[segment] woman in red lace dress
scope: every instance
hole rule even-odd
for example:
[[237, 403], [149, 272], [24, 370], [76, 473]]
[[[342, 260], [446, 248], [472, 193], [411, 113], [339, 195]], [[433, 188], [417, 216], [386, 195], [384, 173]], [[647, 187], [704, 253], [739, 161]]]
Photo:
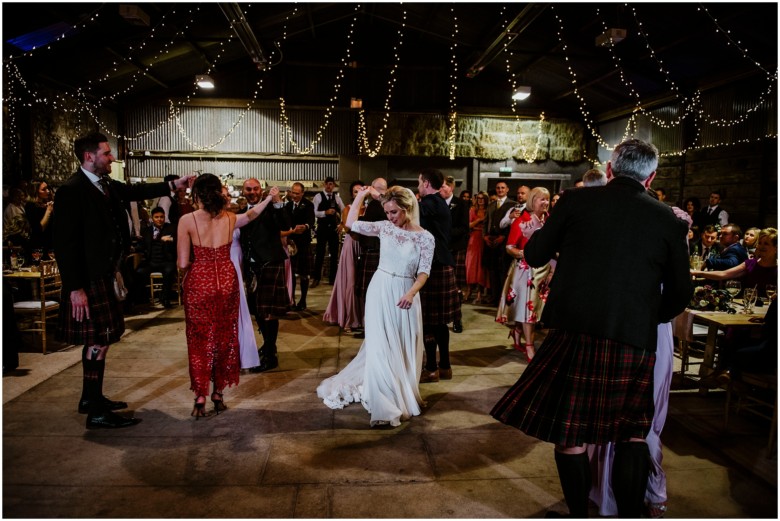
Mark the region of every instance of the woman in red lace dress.
[[223, 398], [223, 389], [239, 382], [240, 360], [238, 333], [239, 280], [230, 256], [234, 228], [243, 226], [258, 216], [279, 189], [272, 188], [269, 197], [246, 213], [238, 215], [227, 211], [227, 202], [222, 195], [222, 186], [219, 178], [211, 174], [203, 174], [197, 178], [192, 188], [193, 199], [200, 209], [180, 217], [178, 231], [178, 267], [186, 272], [182, 282], [191, 387], [196, 396], [194, 408], [191, 415], [197, 418], [206, 415], [205, 406], [210, 384], [213, 380], [212, 402], [217, 413], [226, 409]]

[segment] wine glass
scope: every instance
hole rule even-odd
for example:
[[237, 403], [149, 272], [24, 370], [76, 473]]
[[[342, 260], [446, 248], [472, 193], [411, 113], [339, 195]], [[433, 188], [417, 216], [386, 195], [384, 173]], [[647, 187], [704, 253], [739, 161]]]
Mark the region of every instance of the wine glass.
[[745, 288], [743, 292], [743, 302], [744, 310], [745, 314], [753, 314], [753, 305], [755, 304], [757, 297], [757, 292], [756, 288]]
[[15, 269], [17, 270], [21, 270], [25, 263], [25, 259], [23, 254], [18, 254], [11, 260], [13, 260]]
[[765, 287], [765, 291], [768, 299], [773, 299], [777, 292], [777, 286], [772, 284], [767, 284]]
[[740, 293], [741, 289], [741, 282], [736, 280], [730, 280], [726, 282], [725, 287], [726, 291], [730, 294], [733, 299]]

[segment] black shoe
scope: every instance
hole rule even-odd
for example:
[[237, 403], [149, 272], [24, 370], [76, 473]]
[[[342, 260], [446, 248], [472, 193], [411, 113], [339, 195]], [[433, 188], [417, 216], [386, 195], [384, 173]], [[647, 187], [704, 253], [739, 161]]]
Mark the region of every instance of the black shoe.
[[259, 373], [271, 370], [278, 367], [278, 358], [275, 356], [271, 357], [263, 357], [261, 360], [260, 365], [247, 369], [251, 373]]
[[362, 331], [355, 333], [353, 336], [353, 338], [360, 339], [365, 339], [365, 332], [363, 331]]
[[106, 411], [97, 415], [88, 415], [86, 422], [86, 429], [115, 428], [122, 428], [136, 425], [141, 422], [141, 419], [135, 418], [126, 418], [109, 411]]
[[311, 288], [315, 288], [320, 284], [320, 280], [312, 280], [309, 287]]
[[[125, 409], [129, 406], [126, 402], [118, 401], [113, 401], [108, 398], [104, 396], [100, 399], [102, 400], [102, 404], [105, 410], [111, 411]], [[90, 400], [80, 400], [78, 407], [78, 412], [81, 414], [88, 414], [90, 407]]]
[[307, 305], [305, 301], [303, 302], [299, 302], [297, 305], [293, 306], [293, 310], [296, 311], [305, 311], [307, 307]]
[[459, 333], [463, 332], [463, 326], [461, 321], [455, 321], [453, 325], [453, 332], [455, 333]]

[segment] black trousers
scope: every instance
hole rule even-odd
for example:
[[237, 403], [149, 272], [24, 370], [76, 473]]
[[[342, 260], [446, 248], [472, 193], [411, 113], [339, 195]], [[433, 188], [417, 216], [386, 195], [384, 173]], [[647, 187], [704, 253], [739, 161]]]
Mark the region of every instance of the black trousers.
[[337, 231], [334, 229], [318, 229], [317, 234], [317, 244], [315, 261], [315, 265], [312, 277], [315, 280], [319, 281], [321, 278], [326, 246], [327, 246], [330, 255], [329, 274], [328, 278], [331, 285], [335, 281], [339, 257], [339, 240]]

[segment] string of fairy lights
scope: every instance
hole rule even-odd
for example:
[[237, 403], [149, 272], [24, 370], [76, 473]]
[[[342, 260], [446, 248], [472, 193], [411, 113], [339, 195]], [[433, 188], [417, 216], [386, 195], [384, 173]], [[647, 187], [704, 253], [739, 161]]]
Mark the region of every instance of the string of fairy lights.
[[451, 64], [449, 102], [448, 127], [448, 144], [449, 160], [455, 160], [455, 153], [457, 126], [457, 89], [458, 71], [457, 50], [458, 20], [453, 5], [450, 9], [453, 21], [453, 29], [451, 34], [452, 44], [450, 48], [451, 52]]
[[[258, 80], [252, 97], [227, 130], [212, 143], [200, 144], [189, 135], [182, 108], [188, 106], [199, 90], [194, 81], [192, 92], [177, 101], [169, 100], [168, 115], [133, 135], [112, 134], [97, 107], [106, 102], [113, 102], [135, 89], [141, 78], [152, 75], [155, 66], [160, 67], [176, 41], [186, 37], [188, 29], [203, 15], [199, 6], [191, 7], [185, 16], [187, 22], [179, 24], [170, 40], [160, 42], [164, 30], [172, 25], [165, 14], [138, 44], [128, 49], [128, 54], [114, 62], [105, 73], [70, 92], [40, 91], [26, 81], [17, 65], [21, 60], [52, 50], [58, 43], [100, 21], [102, 5], [65, 30], [52, 42], [4, 59], [5, 81], [3, 99], [11, 149], [17, 151], [18, 128], [17, 113], [20, 108], [43, 104], [54, 110], [89, 116], [110, 136], [132, 142], [174, 126], [187, 144], [195, 150], [211, 150], [221, 145], [233, 135], [253, 109], [262, 89], [263, 77]], [[707, 106], [699, 89], [685, 97], [651, 43], [651, 38], [640, 19], [639, 7], [630, 6], [638, 33], [674, 99], [676, 111], [648, 111], [647, 104], [626, 74], [612, 42], [608, 47], [621, 84], [634, 102], [634, 110], [627, 119], [622, 140], [636, 133], [640, 117], [659, 128], [673, 129], [690, 119], [694, 137], [682, 150], [666, 152], [661, 155], [682, 155], [691, 150], [745, 143], [778, 136], [770, 133], [758, 138], [731, 138], [728, 142], [701, 144], [704, 126], [728, 128], [744, 124], [752, 115], [763, 114], [777, 88], [778, 70], [768, 70], [712, 13], [705, 5], [699, 4], [696, 10], [706, 16], [728, 45], [765, 74], [767, 84], [749, 101], [742, 101], [738, 113], [732, 114]], [[294, 136], [300, 135], [292, 127], [285, 99], [279, 98], [280, 152], [304, 155], [312, 153], [324, 138], [339, 98], [345, 69], [350, 64], [356, 26], [362, 5], [357, 4], [346, 37], [346, 49], [332, 88], [333, 94], [322, 116], [323, 120], [310, 143], [304, 148]], [[383, 117], [372, 147], [368, 136], [365, 112], [361, 108], [358, 120], [358, 146], [360, 153], [373, 157], [380, 153], [391, 115], [391, 102], [396, 82], [407, 17], [406, 9], [402, 7], [403, 17], [396, 44], [393, 48], [394, 62], [389, 74]], [[607, 150], [615, 149], [604, 138], [593, 120], [570, 59], [563, 20], [556, 7], [551, 5], [557, 25], [556, 33], [585, 128], [601, 147]], [[460, 26], [454, 7], [450, 7], [452, 19], [449, 107], [447, 122], [447, 140], [449, 157], [454, 160], [458, 118], [457, 105], [458, 78], [457, 39]], [[515, 120], [521, 159], [530, 163], [538, 160], [545, 120], [544, 113], [539, 116], [536, 145], [530, 153], [520, 138], [521, 118], [516, 109], [516, 101], [512, 100], [511, 107]], [[99, 97], [94, 90], [119, 74], [124, 64], [132, 64], [136, 69], [120, 90]], [[207, 74], [211, 74], [232, 42], [235, 23], [247, 23], [243, 20], [231, 20], [228, 38], [220, 39], [216, 56], [208, 65]], [[503, 49], [507, 56], [507, 70], [513, 92], [517, 86], [517, 75], [512, 73], [510, 66], [511, 51], [508, 39]], [[157, 44], [158, 48], [153, 57], [142, 62], [139, 56]], [[298, 13], [297, 5], [285, 21], [282, 42], [287, 40], [287, 22]], [[502, 6], [500, 15], [502, 19], [507, 15], [507, 6]], [[740, 92], [740, 100], [750, 96]], [[177, 13], [174, 6], [169, 17]], [[608, 24], [601, 19], [605, 31]], [[281, 54], [280, 44], [275, 42]]]
[[400, 61], [400, 50], [403, 44], [404, 29], [406, 25], [407, 12], [404, 8], [402, 15], [402, 21], [400, 29], [397, 31], [398, 37], [398, 43], [393, 47], [394, 63], [389, 73], [390, 77], [388, 81], [387, 92], [384, 104], [384, 108], [385, 112], [375, 141], [376, 145], [371, 148], [367, 135], [367, 127], [365, 119], [365, 111], [361, 108], [359, 113], [358, 132], [358, 142], [360, 152], [366, 154], [370, 157], [376, 157], [379, 153], [383, 144], [384, 134], [388, 127], [391, 108], [391, 101], [394, 88], [397, 81], [397, 77], [396, 73], [398, 69]]
[[[695, 132], [695, 137], [689, 145], [681, 150], [662, 153], [663, 156], [680, 156], [693, 149], [709, 148], [753, 141], [753, 139], [743, 139], [708, 145], [701, 145], [700, 140], [703, 124], [709, 124], [725, 127], [737, 125], [746, 121], [748, 117], [765, 105], [765, 100], [772, 91], [772, 86], [777, 79], [777, 71], [769, 75], [771, 84], [769, 88], [760, 94], [759, 101], [733, 119], [729, 119], [714, 117], [705, 111], [701, 98], [701, 91], [697, 90], [689, 99], [679, 97], [679, 89], [673, 88], [678, 101], [681, 105], [681, 116], [672, 121], [663, 121], [644, 108], [640, 97], [623, 73], [619, 60], [613, 51], [613, 58], [622, 83], [637, 100], [633, 113], [627, 120], [621, 142], [636, 132], [637, 119], [640, 115], [647, 116], [650, 122], [664, 128], [671, 128], [679, 124], [687, 117], [693, 117]], [[615, 146], [610, 144], [601, 136], [590, 116], [586, 101], [579, 91], [576, 73], [570, 64], [567, 66], [575, 96], [579, 103], [584, 124], [599, 145], [607, 150], [613, 150]], [[569, 63], [568, 47], [563, 36], [564, 28], [562, 19], [556, 11], [554, 15], [558, 24], [557, 36], [565, 57], [565, 61]], [[642, 31], [645, 44], [661, 70], [668, 78], [670, 85], [674, 87], [674, 83], [649, 43], [646, 32]], [[764, 138], [776, 138], [776, 134], [767, 134]], [[587, 158], [587, 152], [583, 150], [583, 155]], [[610, 43], [611, 49], [615, 43]], [[638, 26], [642, 24], [637, 20]]]
[[341, 65], [337, 73], [332, 95], [329, 101], [330, 105], [325, 110], [323, 117], [324, 121], [319, 127], [315, 134], [314, 138], [307, 147], [301, 148], [293, 136], [293, 130], [289, 122], [289, 118], [286, 112], [286, 104], [284, 98], [280, 98], [280, 120], [282, 127], [282, 140], [280, 144], [280, 153], [285, 153], [285, 147], [284, 137], [285, 135], [296, 154], [307, 155], [311, 153], [317, 145], [324, 137], [325, 131], [328, 127], [330, 123], [330, 118], [335, 108], [344, 77], [344, 70], [351, 61], [351, 53], [354, 43], [353, 37], [360, 7], [360, 4], [356, 4], [354, 14], [347, 35], [347, 45], [345, 54], [341, 61]]
[[[543, 111], [540, 115], [538, 123], [534, 151], [529, 153], [524, 144], [522, 137], [522, 131], [521, 118], [517, 111], [517, 100], [511, 97], [511, 108], [515, 122], [515, 133], [517, 136], [517, 143], [520, 150], [520, 159], [531, 164], [539, 159], [539, 153], [544, 134], [543, 125], [545, 117]], [[502, 52], [506, 54], [506, 67], [508, 79], [510, 86], [510, 92], [514, 92], [517, 88], [517, 76], [511, 73], [511, 60], [513, 53], [508, 46], [509, 40], [507, 39], [504, 44]], [[504, 28], [508, 25], [505, 23]]]

